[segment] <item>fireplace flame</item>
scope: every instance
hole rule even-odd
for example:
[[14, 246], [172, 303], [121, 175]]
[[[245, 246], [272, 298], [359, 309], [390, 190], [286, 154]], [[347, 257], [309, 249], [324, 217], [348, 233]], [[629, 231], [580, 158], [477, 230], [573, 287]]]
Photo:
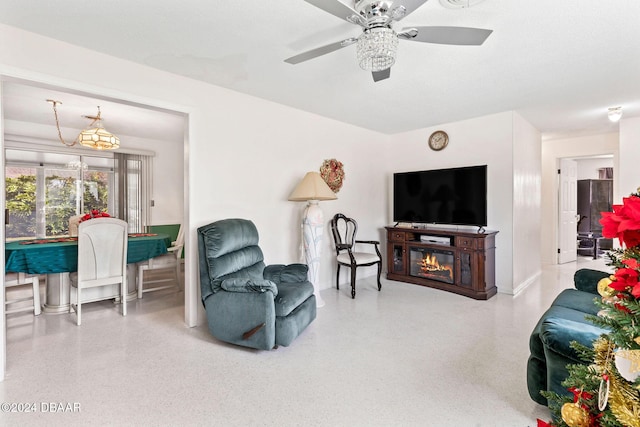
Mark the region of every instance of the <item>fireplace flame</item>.
[[435, 255], [426, 254], [419, 263], [422, 273], [427, 275], [430, 274], [448, 274], [450, 280], [453, 280], [453, 270], [451, 265], [441, 265]]

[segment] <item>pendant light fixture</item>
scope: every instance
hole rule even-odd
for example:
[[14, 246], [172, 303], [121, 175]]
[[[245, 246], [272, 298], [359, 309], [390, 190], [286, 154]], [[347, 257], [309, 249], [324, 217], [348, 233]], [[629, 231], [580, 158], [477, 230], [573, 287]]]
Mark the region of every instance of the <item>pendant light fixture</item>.
[[73, 142], [68, 143], [62, 138], [57, 111], [57, 104], [63, 104], [59, 101], [48, 99], [46, 101], [52, 104], [54, 113], [59, 140], [65, 145], [70, 147], [78, 143], [86, 147], [98, 150], [107, 150], [119, 148], [120, 144], [119, 138], [106, 130], [102, 123], [100, 107], [98, 106], [98, 112], [96, 116], [82, 116], [92, 120], [88, 127], [82, 131]]
[[611, 122], [617, 122], [621, 119], [622, 115], [622, 107], [618, 106], [619, 107], [612, 107], [608, 108], [608, 117]]

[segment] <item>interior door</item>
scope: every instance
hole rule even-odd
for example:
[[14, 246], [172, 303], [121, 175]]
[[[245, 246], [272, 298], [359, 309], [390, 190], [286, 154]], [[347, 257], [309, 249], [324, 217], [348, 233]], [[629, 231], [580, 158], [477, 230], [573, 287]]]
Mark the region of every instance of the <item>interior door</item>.
[[560, 159], [559, 178], [559, 218], [558, 241], [558, 264], [576, 261], [577, 257], [577, 161], [569, 159]]

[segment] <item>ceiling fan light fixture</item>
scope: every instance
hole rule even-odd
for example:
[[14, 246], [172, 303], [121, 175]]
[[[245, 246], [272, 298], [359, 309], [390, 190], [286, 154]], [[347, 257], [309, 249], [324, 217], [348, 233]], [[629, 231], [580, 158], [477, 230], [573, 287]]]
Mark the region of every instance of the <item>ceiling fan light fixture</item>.
[[376, 27], [365, 30], [357, 40], [357, 58], [359, 66], [364, 70], [375, 72], [384, 70], [390, 68], [395, 63], [398, 43], [398, 37], [395, 31], [388, 27]]
[[353, 14], [349, 16], [345, 19], [349, 22], [357, 25], [361, 25], [363, 24], [363, 20], [361, 16], [354, 14]]
[[395, 20], [397, 21], [402, 19], [406, 14], [406, 7], [402, 5], [401, 5], [394, 8], [391, 13], [391, 17]]
[[617, 122], [621, 119], [622, 115], [622, 107], [610, 107], [608, 110], [608, 117], [611, 122]]
[[466, 8], [471, 7], [485, 0], [440, 0], [441, 5], [447, 8]]

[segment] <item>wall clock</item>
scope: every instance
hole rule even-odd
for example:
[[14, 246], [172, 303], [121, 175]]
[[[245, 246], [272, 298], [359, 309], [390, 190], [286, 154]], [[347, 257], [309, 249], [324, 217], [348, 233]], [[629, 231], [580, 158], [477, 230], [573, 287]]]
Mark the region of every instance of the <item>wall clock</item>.
[[449, 138], [446, 132], [440, 130], [432, 133], [429, 138], [428, 142], [429, 146], [432, 150], [439, 151], [445, 148], [449, 142]]

